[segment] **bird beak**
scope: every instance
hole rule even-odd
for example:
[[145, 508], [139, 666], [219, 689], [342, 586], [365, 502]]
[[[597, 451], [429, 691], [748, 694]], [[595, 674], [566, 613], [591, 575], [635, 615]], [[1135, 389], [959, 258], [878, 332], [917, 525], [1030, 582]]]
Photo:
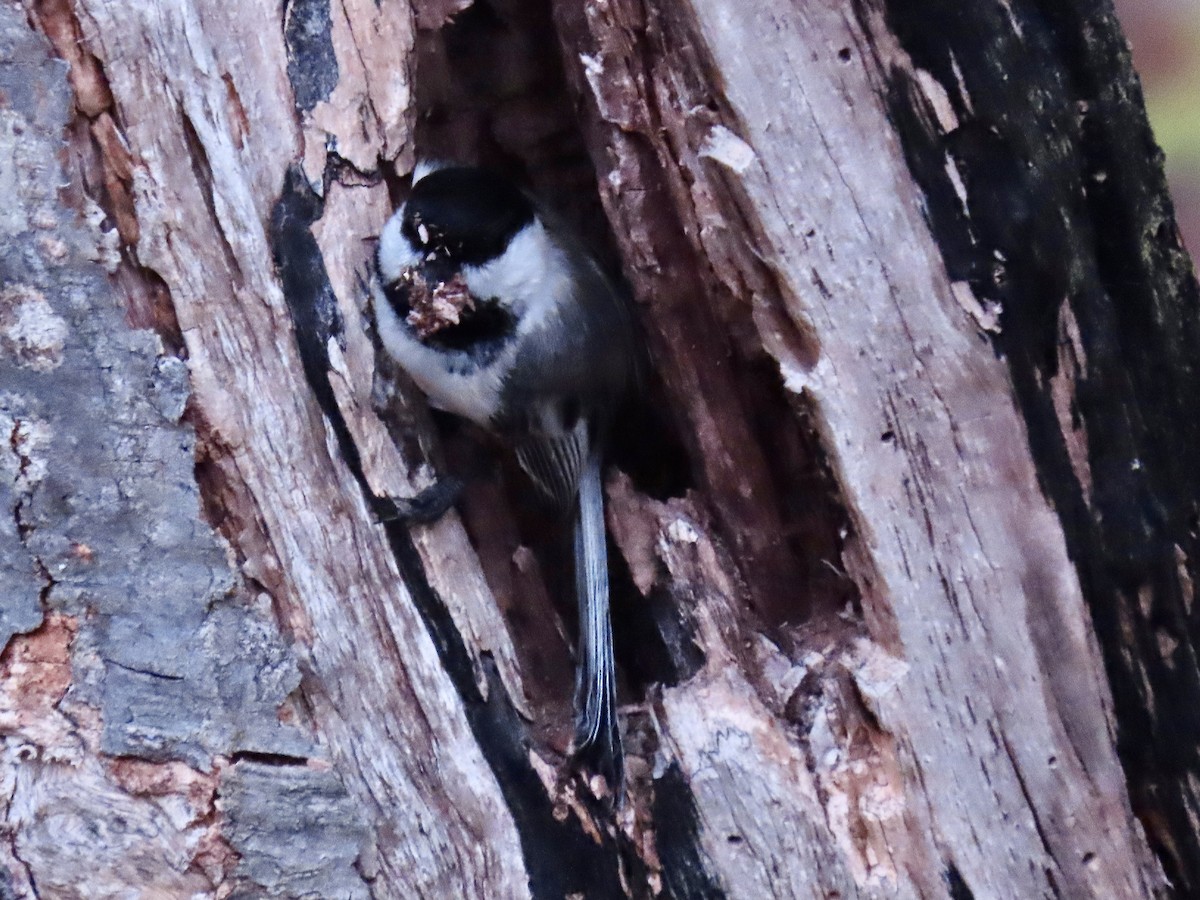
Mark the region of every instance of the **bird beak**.
[[431, 288], [445, 283], [451, 280], [457, 272], [456, 266], [443, 254], [429, 253], [423, 261], [416, 267], [419, 274]]

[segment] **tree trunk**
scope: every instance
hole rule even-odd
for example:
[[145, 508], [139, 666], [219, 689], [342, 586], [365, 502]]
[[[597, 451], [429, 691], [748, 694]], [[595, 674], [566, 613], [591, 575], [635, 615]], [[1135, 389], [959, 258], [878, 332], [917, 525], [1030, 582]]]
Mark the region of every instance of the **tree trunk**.
[[[1015, 0], [989, 6], [934, 0], [746, 4], [740, 0], [377, 3], [28, 0], [0, 6], [0, 403], [0, 639], [6, 896], [551, 897], [1137, 897], [1200, 892], [1200, 693], [1193, 586], [1200, 547], [1198, 284], [1178, 236], [1127, 50], [1107, 1]], [[572, 629], [560, 523], [530, 505], [511, 463], [465, 431], [429, 417], [416, 391], [375, 356], [365, 285], [373, 243], [418, 155], [482, 162], [526, 178], [629, 279], [650, 352], [649, 421], [629, 428], [606, 485], [630, 800], [614, 814], [569, 764]], [[474, 476], [459, 509], [427, 528], [376, 520], [374, 498], [410, 496], [449, 469]]]

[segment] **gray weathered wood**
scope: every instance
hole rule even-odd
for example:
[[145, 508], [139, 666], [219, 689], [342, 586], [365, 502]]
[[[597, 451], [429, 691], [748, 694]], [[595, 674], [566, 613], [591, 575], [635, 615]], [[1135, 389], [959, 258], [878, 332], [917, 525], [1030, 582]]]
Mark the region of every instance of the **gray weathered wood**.
[[[758, 755], [753, 777], [717, 777], [740, 788], [699, 805], [702, 822], [726, 819], [733, 834], [752, 827], [761, 810], [826, 823], [814, 839], [835, 862], [834, 875], [791, 851], [799, 839], [791, 830], [767, 831], [746, 846], [763, 878], [802, 893], [815, 879], [845, 892], [874, 888], [919, 894], [935, 891], [948, 869], [979, 895], [1141, 896], [1159, 879], [1130, 808], [1114, 745], [1109, 689], [1060, 524], [1041, 491], [1005, 366], [981, 341], [981, 302], [947, 276], [876, 86], [888, 67], [911, 65], [883, 28], [868, 31], [837, 4], [810, 4], [802, 11], [706, 2], [652, 11], [614, 2], [566, 23], [567, 44], [582, 49], [581, 86], [593, 95], [600, 190], [666, 358], [662, 365], [697, 425], [729, 388], [687, 390], [697, 356], [670, 336], [690, 316], [697, 291], [713, 298], [725, 319], [752, 325], [809, 418], [833, 469], [849, 519], [841, 559], [860, 593], [838, 664], [853, 675], [870, 715], [808, 764], [821, 787], [780, 799]], [[720, 717], [747, 704], [703, 697], [683, 707], [693, 716], [709, 711], [708, 728], [688, 722], [679, 755], [687, 776], [697, 781], [728, 733]], [[791, 768], [821, 741], [841, 703], [816, 709], [768, 760]], [[733, 732], [778, 741], [786, 733], [763, 712]], [[695, 679], [673, 692], [713, 690]], [[692, 268], [700, 278], [679, 280], [675, 271]], [[679, 257], [679, 230], [692, 265]], [[670, 246], [673, 267], [658, 266]], [[714, 849], [720, 837], [700, 835]], [[714, 493], [724, 479], [712, 471]]]
[[[1108, 682], [1129, 658], [1156, 665], [1136, 623], [1115, 635], [1094, 572], [1111, 564], [1072, 517], [1064, 470], [1085, 495], [1088, 528], [1118, 478], [1079, 431], [1139, 408], [1136, 394], [1087, 406], [1085, 369], [1102, 365], [1080, 236], [1105, 227], [1073, 207], [1049, 205], [1030, 248], [1018, 193], [990, 203], [985, 169], [1036, 157], [1060, 188], [1038, 131], [997, 149], [970, 129], [989, 72], [968, 62], [943, 73], [895, 3], [817, 1], [795, 8], [717, 0], [564, 3], [259, 3], [34, 1], [0, 9], [0, 264], [0, 683], [6, 896], [1148, 897], [1167, 890], [1163, 866], [1186, 890], [1197, 836], [1186, 774], [1141, 771], [1127, 735], [1138, 704]], [[372, 245], [419, 153], [478, 160], [528, 175], [602, 250], [620, 258], [647, 336], [661, 416], [647, 456], [607, 480], [630, 783], [628, 806], [613, 815], [569, 768], [571, 603], [561, 602], [553, 528], [487, 472], [442, 522], [413, 528], [375, 521], [370, 496], [410, 496], [467, 453], [471, 437], [439, 434], [412, 388], [376, 360], [364, 287]], [[974, 26], [1004, 77], [1027, 39], [1050, 74], [1027, 75], [1044, 101], [1067, 80], [1026, 8], [948, 28], [942, 51]], [[993, 268], [1033, 296], [1020, 265], [1055, 254], [1071, 258], [1049, 317], [1058, 369], [1022, 369], [1040, 333]], [[1144, 268], [1183, 287], [1156, 306], [1177, 311], [1196, 283], [1162, 229]], [[1095, 49], [1115, 26], [1098, 13], [1072, 71], [1125, 70]], [[1181, 625], [1162, 654], [1190, 685], [1191, 633]], [[1191, 576], [1193, 543], [1176, 536], [1170, 560], [1177, 587]], [[1163, 674], [1152, 670], [1141, 698], [1171, 712]], [[1148, 608], [1171, 593], [1146, 576], [1129, 590]], [[1187, 366], [1170, 353], [1163, 382], [1182, 394]], [[1135, 100], [1120, 95], [1105, 109], [1145, 126]], [[1152, 165], [1128, 184], [1162, 195]], [[644, 471], [665, 460], [676, 470], [665, 488]], [[1129, 221], [1160, 207], [1129, 200]], [[1156, 465], [1154, 437], [1137, 451]]]

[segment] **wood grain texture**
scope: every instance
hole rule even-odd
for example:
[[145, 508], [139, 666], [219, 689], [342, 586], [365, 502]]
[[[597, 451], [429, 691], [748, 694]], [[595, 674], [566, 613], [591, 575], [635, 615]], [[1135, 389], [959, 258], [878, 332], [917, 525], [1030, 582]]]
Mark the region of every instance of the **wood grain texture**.
[[[301, 382], [287, 314], [270, 268], [263, 220], [279, 187], [278, 175], [301, 150], [290, 107], [283, 42], [240, 26], [247, 21], [279, 19], [275, 4], [256, 10], [174, 3], [141, 8], [135, 20], [106, 6], [84, 7], [85, 22], [95, 29], [116, 102], [138, 112], [125, 134], [141, 165], [139, 260], [166, 281], [187, 348], [194, 396], [224, 476], [238, 485], [246, 523], [258, 533], [260, 560], [277, 603], [308, 628], [299, 637], [303, 664], [314, 674], [302, 696], [350, 792], [369, 819], [387, 819], [389, 828], [373, 827], [377, 847], [366, 877], [380, 877], [384, 895], [466, 893], [486, 887], [519, 896], [526, 882], [510, 816], [498, 795], [434, 649], [351, 479], [330, 452]], [[238, 146], [229, 121], [227, 77], [231, 79], [253, 129]], [[140, 65], [157, 59], [194, 60], [194, 64], [165, 71]], [[334, 107], [365, 108], [364, 85]], [[223, 61], [256, 66], [242, 78]], [[178, 209], [211, 213], [179, 221]], [[337, 55], [341, 86], [348, 47]], [[146, 87], [166, 77], [167, 90]], [[334, 125], [322, 137], [341, 136]]]
[[[706, 2], [666, 11], [623, 2], [586, 7], [584, 16], [563, 15], [565, 39], [581, 88], [591, 90], [599, 185], [668, 367], [684, 367], [696, 344], [680, 341], [663, 259], [679, 260], [670, 221], [649, 198], [669, 198], [689, 254], [708, 263], [704, 293], [724, 318], [753, 324], [785, 382], [810, 413], [851, 517], [841, 560], [860, 591], [862, 625], [872, 643], [903, 667], [869, 708], [895, 765], [879, 768], [907, 827], [889, 829], [864, 796], [842, 790], [810, 795], [808, 817], [834, 822], [836, 807], [849, 801], [854, 834], [873, 834], [845, 891], [890, 887], [914, 895], [937, 889], [930, 872], [950, 872], [977, 894], [1148, 895], [1160, 879], [1133, 816], [1114, 745], [1110, 692], [1060, 524], [1041, 491], [1007, 371], [952, 290], [876, 88], [888, 68], [908, 64], [883, 28], [869, 30], [834, 4], [784, 10]], [[721, 795], [697, 802], [702, 823], [733, 817], [761, 768], [747, 767], [736, 799]], [[741, 703], [696, 704], [712, 717], [706, 756], [720, 755], [718, 716]], [[681, 393], [696, 419], [722, 402], [714, 391]], [[769, 847], [782, 859], [795, 840], [771, 833], [756, 848], [763, 867]], [[701, 754], [679, 757], [687, 778], [702, 782]], [[835, 744], [829, 755], [853, 758], [852, 747]], [[747, 739], [759, 731], [747, 723], [733, 732]]]
[[[1129, 50], [1109, 3], [1035, 4], [1012, 15], [1000, 7], [951, 17], [936, 38], [919, 24], [951, 7], [929, 2], [882, 5], [883, 19], [911, 57], [923, 90], [902, 70], [892, 70], [887, 101], [951, 276], [1001, 315], [995, 342], [1003, 353], [1026, 424], [1043, 488], [1057, 511], [1089, 605], [1114, 697], [1118, 746], [1136, 812], [1176, 891], [1191, 893], [1200, 885], [1200, 837], [1196, 814], [1200, 767], [1200, 675], [1194, 648], [1198, 632], [1193, 600], [1200, 536], [1196, 528], [1200, 483], [1193, 453], [1200, 425], [1195, 413], [1200, 380], [1192, 349], [1200, 336], [1200, 286], [1176, 226], [1158, 149], [1145, 114]], [[1021, 80], [1006, 77], [1013, 53], [1027, 60]]]
[[[1079, 187], [1077, 173], [1127, 146], [1079, 110], [1083, 94], [1135, 134], [1137, 96], [1077, 86], [1104, 70], [1126, 85], [1113, 22], [1033, 2], [984, 11], [926, 0], [748, 6], [728, 0], [384, 3], [30, 0], [0, 7], [0, 187], [18, 199], [0, 211], [0, 783], [4, 896], [167, 896], [806, 897], [1153, 897], [1192, 871], [1191, 756], [1130, 733], [1190, 734], [1195, 479], [1136, 419], [1186, 418], [1185, 306], [1196, 285], [1171, 237], [1154, 163]], [[365, 288], [373, 242], [421, 155], [486, 162], [532, 183], [629, 279], [651, 355], [652, 421], [629, 428], [637, 453], [606, 481], [629, 805], [612, 812], [568, 764], [572, 604], [555, 528], [490, 456], [456, 510], [431, 527], [377, 521], [380, 497], [410, 497], [473, 452], [375, 352]], [[1131, 321], [1166, 365], [1112, 337]], [[914, 27], [918, 8], [944, 15], [943, 33]], [[1154, 401], [1147, 371], [1171, 388]], [[1026, 53], [1041, 67], [1016, 78]]]
[[[178, 716], [177, 702], [198, 703], [196, 713], [210, 718], [212, 699], [190, 698], [172, 688], [155, 704], [122, 683], [162, 671], [191, 685], [188, 667], [163, 657], [180, 643], [147, 641], [132, 611], [114, 611], [98, 673], [107, 687], [98, 709], [107, 733], [119, 726], [142, 738], [133, 751], [170, 759], [182, 752], [202, 770], [228, 758], [225, 836], [240, 854], [234, 880], [274, 895], [364, 893], [372, 880], [380, 897], [488, 893], [518, 897], [527, 891], [527, 878], [511, 816], [468, 728], [462, 706], [398, 573], [394, 559], [335, 451], [304, 385], [285, 305], [271, 265], [266, 226], [288, 161], [303, 157], [305, 135], [293, 106], [283, 34], [248, 24], [281, 21], [280, 9], [167, 3], [122, 10], [103, 4], [78, 7], [78, 23], [59, 23], [58, 32], [87, 35], [86, 49], [99, 63], [121, 131], [137, 240], [126, 256], [164, 285], [187, 359], [190, 419], [198, 424], [209, 504], [240, 562], [236, 579], [223, 572], [216, 593], [244, 594], [252, 584], [277, 614], [289, 647], [280, 671], [296, 673], [281, 693], [265, 692], [266, 709], [232, 710], [227, 730], [204, 731], [197, 746], [180, 734], [144, 735], [151, 717]], [[355, 120], [353, 139], [372, 144], [372, 161], [404, 137], [403, 78], [391, 77], [373, 91], [359, 80], [336, 105], [344, 117], [322, 119], [331, 130]], [[213, 646], [203, 606], [157, 609], [150, 603], [144, 611], [165, 633]], [[235, 696], [269, 676], [264, 662], [246, 654], [253, 633], [233, 622], [227, 637], [242, 644], [223, 671]], [[412, 27], [405, 10], [391, 10], [385, 24], [372, 21], [357, 50], [379, 52]], [[276, 710], [289, 692], [287, 739], [259, 738], [248, 713], [267, 712], [277, 731]], [[388, 122], [364, 137], [352, 112], [375, 101]], [[331, 796], [329, 812], [300, 820], [286, 810], [308, 797]], [[334, 45], [342, 77], [354, 71], [342, 58], [358, 46], [339, 30]], [[45, 865], [64, 862], [18, 846], [37, 878]], [[180, 523], [148, 511], [144, 528], [173, 531]], [[141, 841], [170, 838], [162, 822], [145, 825]], [[71, 12], [48, 4], [33, 11], [50, 20]], [[313, 127], [314, 141], [337, 146], [336, 135]], [[168, 594], [177, 590], [168, 578], [150, 582]], [[190, 465], [187, 445], [177, 462]], [[216, 661], [197, 652], [197, 664]], [[26, 828], [25, 842], [41, 834]]]

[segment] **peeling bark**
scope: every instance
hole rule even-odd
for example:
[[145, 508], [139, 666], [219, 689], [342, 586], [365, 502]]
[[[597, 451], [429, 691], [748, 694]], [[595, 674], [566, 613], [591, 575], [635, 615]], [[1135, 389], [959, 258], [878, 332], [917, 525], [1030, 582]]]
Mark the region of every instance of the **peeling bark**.
[[[727, 2], [264, 2], [251, 7], [181, 0], [126, 5], [30, 0], [0, 13], [0, 271], [0, 690], [5, 896], [780, 896], [1153, 896], [1200, 886], [1194, 589], [1197, 546], [1196, 281], [1178, 238], [1124, 42], [1105, 3], [1012, 2], [980, 10], [935, 0], [866, 0], [785, 8]], [[484, 162], [529, 180], [626, 276], [653, 359], [647, 418], [628, 427], [607, 484], [630, 803], [611, 812], [569, 762], [572, 617], [563, 527], [529, 502], [512, 464], [469, 430], [431, 418], [413, 387], [376, 356], [365, 289], [374, 237], [400, 197], [417, 154]], [[451, 469], [471, 477], [457, 512], [412, 530], [379, 514]]]

